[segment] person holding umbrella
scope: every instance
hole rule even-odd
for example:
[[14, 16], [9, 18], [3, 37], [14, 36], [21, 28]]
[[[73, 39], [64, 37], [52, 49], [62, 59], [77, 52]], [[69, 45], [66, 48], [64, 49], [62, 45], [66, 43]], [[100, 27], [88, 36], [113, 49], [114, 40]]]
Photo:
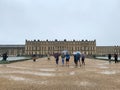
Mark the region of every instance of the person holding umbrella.
[[78, 66], [78, 61], [80, 64], [81, 67], [80, 58], [80, 53], [76, 53], [76, 66]]
[[76, 52], [73, 52], [74, 60], [75, 65], [77, 65], [76, 58]]
[[70, 67], [69, 66], [69, 62], [70, 56], [67, 51], [65, 58], [66, 56], [66, 66]]
[[56, 60], [56, 65], [58, 65], [59, 59], [60, 54], [58, 53], [54, 53], [54, 56]]
[[76, 51], [76, 66], [78, 66], [78, 61], [80, 65], [81, 67], [81, 63], [80, 60], [81, 55], [80, 51]]
[[61, 54], [62, 62], [62, 66], [64, 66], [64, 62], [65, 54], [63, 53]]
[[82, 64], [85, 65], [85, 54], [83, 52], [81, 55]]

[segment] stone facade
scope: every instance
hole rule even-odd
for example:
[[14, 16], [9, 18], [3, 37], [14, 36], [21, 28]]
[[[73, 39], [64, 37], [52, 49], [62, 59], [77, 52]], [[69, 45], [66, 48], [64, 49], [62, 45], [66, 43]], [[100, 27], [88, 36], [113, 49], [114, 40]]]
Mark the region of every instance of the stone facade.
[[104, 55], [113, 54], [115, 53], [120, 54], [120, 46], [96, 46], [96, 40], [89, 41], [87, 40], [76, 41], [76, 40], [71, 41], [67, 41], [66, 39], [62, 41], [58, 41], [57, 39], [53, 41], [47, 41], [49, 40], [44, 41], [36, 40], [30, 41], [32, 40], [26, 40], [26, 41], [25, 45], [0, 45], [0, 55], [1, 55], [6, 52], [7, 52], [10, 57], [10, 55], [12, 56], [21, 55], [19, 56], [24, 55], [31, 55], [35, 54], [39, 55], [43, 55], [57, 53], [55, 52], [61, 53], [61, 51], [68, 50], [70, 54], [73, 54], [73, 52], [78, 51], [83, 52], [87, 55]]
[[120, 46], [96, 46], [96, 55], [102, 55], [115, 54], [115, 53], [119, 55], [120, 53]]
[[70, 54], [73, 54], [73, 52], [78, 51], [84, 52], [86, 55], [94, 55], [96, 52], [96, 40], [91, 41], [85, 40], [78, 41], [72, 40], [74, 41], [67, 41], [65, 38], [63, 41], [59, 41], [56, 39], [55, 41], [51, 41], [45, 40], [47, 41], [33, 40], [35, 41], [26, 40], [25, 47], [25, 54], [28, 55], [34, 55], [32, 54], [43, 55], [52, 54], [57, 52], [60, 53], [65, 50], [68, 50]]
[[6, 53], [10, 56], [15, 56], [20, 55], [20, 56], [25, 54], [25, 45], [0, 45], [0, 55], [3, 55], [1, 54], [8, 52]]

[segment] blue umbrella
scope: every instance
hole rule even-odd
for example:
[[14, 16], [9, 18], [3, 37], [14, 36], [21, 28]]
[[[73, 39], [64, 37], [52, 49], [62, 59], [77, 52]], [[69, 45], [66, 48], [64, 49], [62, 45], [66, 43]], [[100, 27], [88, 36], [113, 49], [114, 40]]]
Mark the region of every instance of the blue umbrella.
[[76, 51], [76, 54], [81, 54], [81, 52], [80, 51]]

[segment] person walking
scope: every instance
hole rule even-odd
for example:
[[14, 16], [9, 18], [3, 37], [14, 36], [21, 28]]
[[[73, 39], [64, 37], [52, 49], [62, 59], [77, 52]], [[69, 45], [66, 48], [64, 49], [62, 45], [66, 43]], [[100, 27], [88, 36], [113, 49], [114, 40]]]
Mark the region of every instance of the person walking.
[[66, 55], [66, 66], [70, 67], [69, 66], [69, 62], [70, 56], [67, 52]]
[[78, 66], [78, 62], [80, 59], [80, 54], [78, 53], [76, 53], [76, 66]]
[[76, 66], [78, 66], [78, 61], [81, 67], [80, 58], [80, 53], [77, 53], [76, 56]]
[[59, 59], [60, 54], [59, 53], [55, 53], [54, 56], [56, 60], [56, 65], [58, 65]]
[[111, 59], [112, 55], [110, 54], [108, 54], [109, 63], [111, 63]]
[[114, 59], [116, 64], [118, 61], [118, 55], [116, 54], [114, 54]]
[[76, 57], [76, 54], [74, 54], [74, 62], [77, 67]]
[[61, 55], [62, 61], [62, 66], [64, 66], [64, 60], [65, 56], [63, 52]]
[[81, 55], [82, 64], [85, 65], [85, 54], [83, 52]]

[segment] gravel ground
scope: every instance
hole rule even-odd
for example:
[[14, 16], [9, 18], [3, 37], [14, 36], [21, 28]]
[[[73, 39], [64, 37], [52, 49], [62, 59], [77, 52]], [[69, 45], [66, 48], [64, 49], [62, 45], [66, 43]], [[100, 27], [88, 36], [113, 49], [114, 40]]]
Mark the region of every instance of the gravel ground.
[[51, 60], [47, 60], [47, 58], [41, 58], [34, 62], [31, 60], [20, 62], [13, 63], [9, 64], [0, 64], [0, 90], [120, 90], [120, 63], [115, 64], [113, 61], [110, 65], [108, 61], [97, 60], [95, 59], [87, 59], [85, 60], [86, 64], [84, 67], [84, 65], [76, 67], [75, 66], [73, 61], [73, 57], [71, 57], [70, 61], [70, 65], [69, 67], [61, 65], [61, 57], [60, 59], [58, 67], [55, 63], [55, 59], [52, 57], [51, 56]]

